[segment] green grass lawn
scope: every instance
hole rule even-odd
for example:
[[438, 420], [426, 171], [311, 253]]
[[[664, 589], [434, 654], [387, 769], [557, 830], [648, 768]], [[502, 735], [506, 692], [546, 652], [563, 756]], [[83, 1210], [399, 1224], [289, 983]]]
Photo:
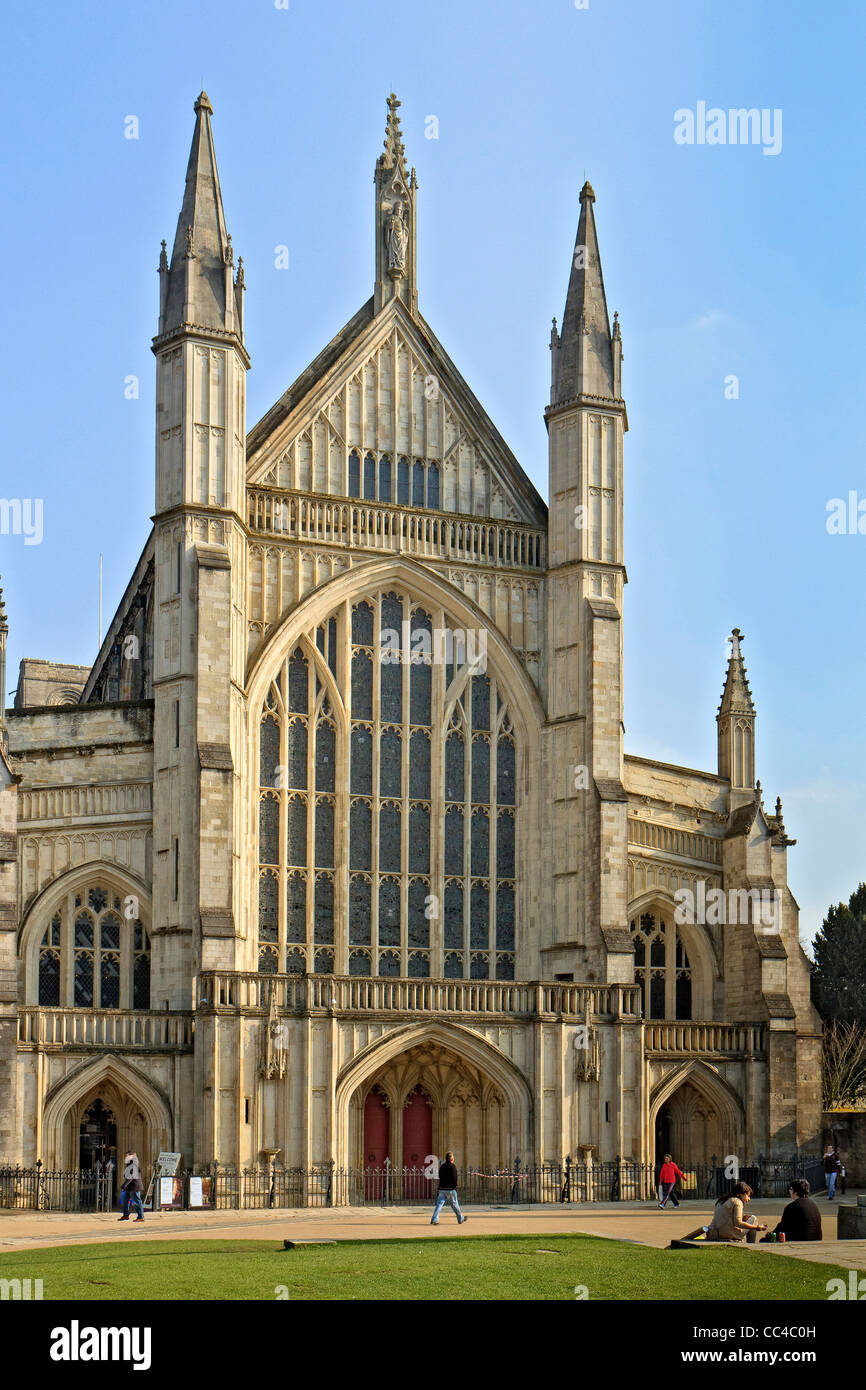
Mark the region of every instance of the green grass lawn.
[[840, 1267], [736, 1250], [666, 1251], [581, 1234], [553, 1235], [538, 1236], [444, 1237], [423, 1240], [341, 1241], [335, 1246], [309, 1246], [284, 1252], [279, 1240], [135, 1241], [99, 1246], [59, 1247], [0, 1253], [0, 1278], [42, 1278], [45, 1300], [274, 1300], [279, 1285], [289, 1300], [574, 1300], [576, 1285], [586, 1286], [590, 1300], [698, 1299], [703, 1300], [827, 1300], [826, 1280], [847, 1274]]

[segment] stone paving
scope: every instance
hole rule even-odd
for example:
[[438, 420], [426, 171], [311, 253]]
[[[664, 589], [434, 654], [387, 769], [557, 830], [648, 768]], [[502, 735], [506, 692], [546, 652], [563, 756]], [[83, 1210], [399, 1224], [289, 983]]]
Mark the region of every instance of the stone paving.
[[[465, 1207], [469, 1221], [460, 1228], [446, 1208], [436, 1229], [430, 1225], [430, 1209], [397, 1207], [161, 1212], [147, 1215], [143, 1224], [119, 1223], [117, 1213], [0, 1213], [0, 1251], [145, 1239], [189, 1240], [194, 1239], [332, 1239], [343, 1240], [439, 1238], [460, 1233], [476, 1235], [552, 1235], [582, 1233], [663, 1248], [674, 1238], [710, 1221], [713, 1206], [704, 1202], [683, 1203], [679, 1209], [660, 1211], [654, 1204], [628, 1202], [587, 1206]], [[866, 1241], [836, 1241], [836, 1205], [819, 1196], [825, 1240], [816, 1243], [793, 1245], [754, 1245], [751, 1250], [866, 1270]], [[786, 1202], [783, 1198], [752, 1201], [748, 1208], [763, 1222], [774, 1226]], [[857, 1200], [851, 1192], [845, 1200]]]

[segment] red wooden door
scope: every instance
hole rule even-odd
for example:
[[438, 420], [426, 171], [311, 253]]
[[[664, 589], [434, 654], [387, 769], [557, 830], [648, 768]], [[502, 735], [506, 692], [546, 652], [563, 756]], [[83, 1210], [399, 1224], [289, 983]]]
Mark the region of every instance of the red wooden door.
[[432, 1154], [432, 1107], [426, 1095], [419, 1089], [415, 1089], [408, 1098], [403, 1113], [403, 1145], [404, 1195], [427, 1201], [433, 1190], [433, 1184], [423, 1176], [426, 1159]]
[[367, 1096], [364, 1109], [364, 1141], [363, 1164], [365, 1171], [365, 1200], [381, 1200], [384, 1189], [384, 1164], [389, 1155], [390, 1112], [381, 1093], [374, 1088]]

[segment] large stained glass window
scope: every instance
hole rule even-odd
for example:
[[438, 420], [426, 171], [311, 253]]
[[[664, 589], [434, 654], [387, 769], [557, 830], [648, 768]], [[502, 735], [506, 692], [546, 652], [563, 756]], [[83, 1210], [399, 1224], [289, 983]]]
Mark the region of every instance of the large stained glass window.
[[[272, 683], [260, 714], [258, 970], [418, 978], [513, 979], [516, 942], [516, 743], [504, 690], [485, 668], [477, 634], [461, 634], [403, 593], [384, 591], [348, 604], [294, 649]], [[416, 485], [415, 461], [398, 461], [397, 487]], [[327, 669], [332, 673], [340, 699], [328, 683]]]

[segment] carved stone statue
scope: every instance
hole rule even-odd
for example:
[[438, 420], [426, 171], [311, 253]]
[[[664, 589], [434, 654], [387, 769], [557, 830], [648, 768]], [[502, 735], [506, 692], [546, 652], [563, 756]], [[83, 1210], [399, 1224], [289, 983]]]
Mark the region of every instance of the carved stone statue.
[[405, 270], [408, 233], [402, 203], [396, 201], [386, 222], [386, 243], [388, 255], [388, 269], [392, 272], [401, 272]]

